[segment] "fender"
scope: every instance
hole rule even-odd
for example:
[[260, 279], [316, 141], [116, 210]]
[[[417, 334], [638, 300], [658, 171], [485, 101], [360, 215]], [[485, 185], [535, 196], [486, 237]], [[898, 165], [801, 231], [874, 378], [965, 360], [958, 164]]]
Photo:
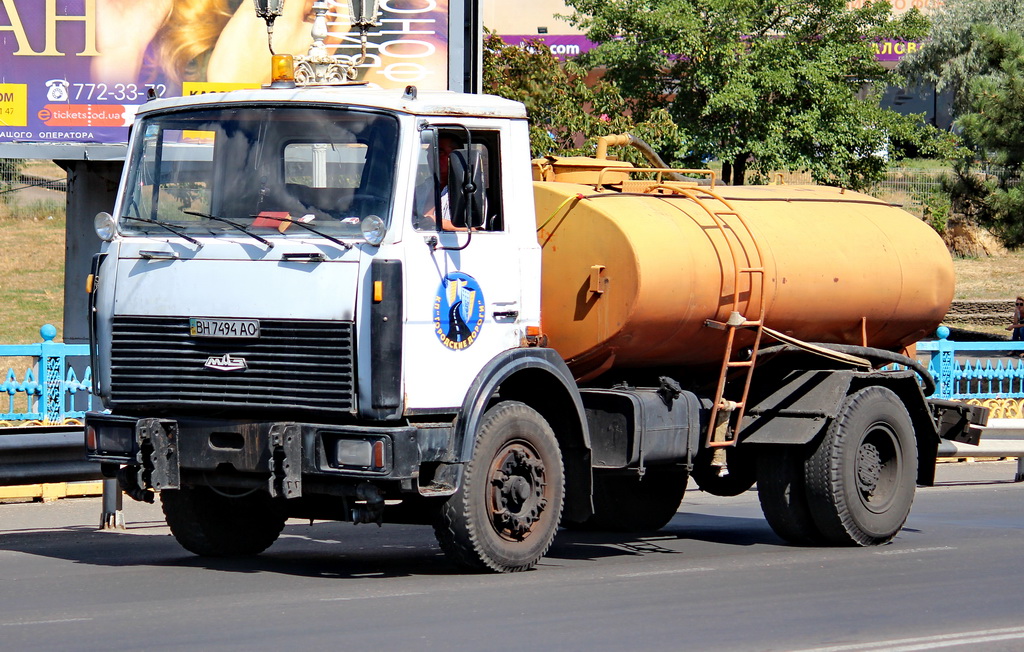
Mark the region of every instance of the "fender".
[[551, 425], [562, 449], [566, 481], [566, 497], [564, 513], [573, 519], [582, 520], [592, 514], [591, 491], [592, 486], [590, 434], [581, 397], [572, 375], [562, 359], [552, 348], [519, 348], [503, 352], [488, 362], [477, 376], [467, 392], [455, 425], [453, 448], [461, 465], [472, 458], [477, 428], [500, 385], [502, 399], [521, 401], [538, 411]]

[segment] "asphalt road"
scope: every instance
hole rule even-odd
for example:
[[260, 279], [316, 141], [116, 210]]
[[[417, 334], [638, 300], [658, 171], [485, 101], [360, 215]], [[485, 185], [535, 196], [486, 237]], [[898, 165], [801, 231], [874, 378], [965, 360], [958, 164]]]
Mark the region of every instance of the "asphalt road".
[[798, 548], [784, 545], [762, 520], [754, 491], [728, 500], [690, 491], [678, 515], [660, 535], [642, 538], [563, 532], [538, 570], [506, 576], [457, 574], [441, 555], [428, 528], [290, 521], [282, 538], [262, 556], [246, 560], [213, 561], [197, 558], [179, 548], [164, 526], [159, 508], [126, 501], [127, 532], [97, 531], [99, 498], [0, 505], [0, 650], [488, 650], [929, 650], [933, 649], [1024, 650], [1024, 515], [1021, 510], [1024, 484], [1013, 484], [1014, 461], [939, 465], [939, 487], [920, 489], [907, 526], [891, 545], [867, 549]]

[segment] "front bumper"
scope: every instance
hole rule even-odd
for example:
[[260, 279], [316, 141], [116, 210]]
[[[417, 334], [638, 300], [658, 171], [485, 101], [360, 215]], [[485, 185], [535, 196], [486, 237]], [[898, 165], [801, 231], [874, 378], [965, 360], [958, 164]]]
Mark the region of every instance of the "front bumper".
[[292, 422], [141, 418], [89, 412], [85, 420], [87, 458], [111, 466], [127, 465], [138, 468], [139, 486], [155, 490], [172, 489], [191, 483], [216, 485], [257, 486], [265, 482], [270, 495], [291, 498], [302, 497], [305, 486], [325, 487], [365, 482], [395, 486], [401, 491], [417, 491], [422, 464], [445, 461], [451, 435], [451, 427], [332, 425]]

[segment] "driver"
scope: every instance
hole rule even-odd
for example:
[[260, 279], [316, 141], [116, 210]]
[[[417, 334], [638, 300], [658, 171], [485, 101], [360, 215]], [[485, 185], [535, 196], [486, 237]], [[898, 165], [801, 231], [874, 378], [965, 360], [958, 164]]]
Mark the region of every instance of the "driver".
[[[438, 136], [439, 176], [441, 191], [440, 203], [442, 214], [441, 226], [444, 231], [465, 231], [465, 228], [454, 226], [451, 220], [448, 192], [449, 174], [449, 158], [452, 153], [462, 147], [462, 142], [454, 135], [443, 133]], [[426, 180], [417, 186], [415, 195], [414, 216], [414, 225], [417, 229], [426, 230], [435, 230], [437, 204], [435, 200], [433, 178], [428, 174]]]

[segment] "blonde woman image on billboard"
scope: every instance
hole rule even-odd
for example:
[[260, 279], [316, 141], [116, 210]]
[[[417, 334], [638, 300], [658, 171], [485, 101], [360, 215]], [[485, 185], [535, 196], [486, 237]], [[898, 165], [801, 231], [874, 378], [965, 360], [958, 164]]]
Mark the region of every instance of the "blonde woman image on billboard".
[[[265, 83], [269, 81], [269, 60], [265, 24], [256, 14], [251, 0], [97, 0], [97, 48], [101, 54], [92, 62], [92, 78], [98, 82], [117, 82], [163, 80], [170, 82], [207, 81]], [[283, 14], [274, 23], [273, 41], [275, 52], [304, 53], [312, 42], [313, 0], [285, 0]], [[336, 32], [339, 24], [331, 28]]]
[[[97, 0], [97, 45], [100, 55], [93, 60], [91, 73], [93, 82], [166, 82], [174, 86], [184, 81], [235, 83], [269, 83], [270, 66], [265, 23], [257, 16], [252, 0]], [[360, 78], [391, 86], [402, 85], [382, 71], [389, 64], [412, 65], [414, 61], [446, 75], [447, 27], [447, 0], [397, 1], [389, 3], [408, 33], [384, 27], [376, 38], [386, 40], [373, 50], [374, 69], [359, 68]], [[282, 15], [273, 24], [273, 48], [276, 53], [305, 54], [312, 42], [313, 0], [285, 0]], [[347, 1], [330, 1], [328, 46], [335, 45], [350, 28]], [[436, 87], [445, 88], [444, 78], [439, 78]], [[410, 79], [404, 83], [415, 83], [420, 80]]]

